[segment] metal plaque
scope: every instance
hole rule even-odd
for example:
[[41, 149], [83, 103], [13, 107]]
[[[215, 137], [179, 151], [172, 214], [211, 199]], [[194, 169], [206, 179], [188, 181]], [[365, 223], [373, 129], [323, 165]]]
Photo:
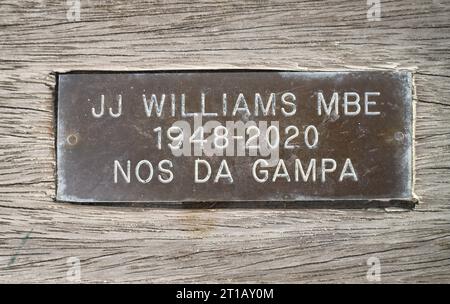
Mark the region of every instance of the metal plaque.
[[74, 202], [186, 202], [360, 200], [412, 200], [413, 135], [412, 74], [404, 71], [394, 72], [374, 71], [329, 72], [229, 71], [174, 71], [170, 72], [97, 73], [77, 72], [58, 74], [57, 93], [57, 200]]

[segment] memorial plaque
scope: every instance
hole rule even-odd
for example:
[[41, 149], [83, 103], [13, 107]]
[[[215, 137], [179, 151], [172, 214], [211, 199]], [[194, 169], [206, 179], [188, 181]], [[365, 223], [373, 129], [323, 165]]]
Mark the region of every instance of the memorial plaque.
[[265, 201], [270, 202], [332, 200], [411, 200], [413, 172], [413, 126], [412, 77], [410, 72], [361, 71], [341, 72], [219, 71], [104, 73], [72, 73], [58, 74], [57, 115], [57, 200], [74, 202], [148, 202]]

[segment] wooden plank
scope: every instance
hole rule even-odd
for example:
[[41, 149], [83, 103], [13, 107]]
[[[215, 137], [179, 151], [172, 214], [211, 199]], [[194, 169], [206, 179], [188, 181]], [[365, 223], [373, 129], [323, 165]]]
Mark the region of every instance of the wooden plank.
[[[367, 282], [367, 258], [378, 257], [381, 264], [381, 282], [450, 282], [450, 210], [448, 203], [450, 196], [449, 75], [449, 5], [441, 1], [402, 1], [382, 2], [381, 22], [369, 22], [366, 17], [367, 7], [362, 1], [301, 1], [297, 2], [251, 1], [245, 3], [226, 1], [203, 1], [195, 4], [170, 2], [152, 4], [147, 1], [82, 1], [81, 21], [67, 22], [67, 6], [60, 1], [20, 1], [4, 0], [0, 6], [0, 159], [0, 282], [66, 282], [70, 256], [80, 258], [82, 282]], [[54, 78], [51, 72], [75, 70], [143, 70], [169, 68], [259, 68], [305, 70], [391, 69], [414, 69], [417, 96], [416, 147], [416, 192], [422, 201], [413, 211], [394, 207], [363, 210], [333, 209], [171, 209], [130, 206], [81, 206], [54, 202]]]

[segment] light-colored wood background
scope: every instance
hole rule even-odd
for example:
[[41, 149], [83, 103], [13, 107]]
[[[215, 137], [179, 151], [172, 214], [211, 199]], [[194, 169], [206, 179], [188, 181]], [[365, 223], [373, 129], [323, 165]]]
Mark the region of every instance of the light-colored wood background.
[[[68, 22], [66, 1], [27, 1], [1, 0], [0, 8], [0, 282], [67, 282], [68, 258], [75, 257], [81, 259], [81, 282], [366, 282], [367, 258], [378, 257], [381, 263], [381, 282], [450, 282], [450, 72], [450, 9], [448, 1], [382, 1], [381, 21], [367, 21], [367, 1], [186, 1], [178, 3], [169, 1], [81, 1], [81, 21]], [[74, 70], [142, 70], [187, 68], [251, 68], [303, 70], [414, 69], [417, 96], [416, 147], [416, 190], [421, 202], [413, 211], [396, 207], [360, 209], [220, 209], [152, 208], [145, 206], [101, 206], [75, 205], [55, 202], [54, 97], [54, 72]]]

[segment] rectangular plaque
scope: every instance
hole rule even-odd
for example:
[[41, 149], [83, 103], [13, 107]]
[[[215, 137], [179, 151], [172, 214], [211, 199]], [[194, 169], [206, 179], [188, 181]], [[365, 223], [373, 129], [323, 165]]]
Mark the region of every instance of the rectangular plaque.
[[57, 126], [57, 200], [74, 202], [150, 202], [265, 201], [366, 200], [412, 200], [413, 135], [412, 75], [408, 72], [365, 71], [335, 72], [223, 71], [107, 73], [72, 73], [58, 74]]

